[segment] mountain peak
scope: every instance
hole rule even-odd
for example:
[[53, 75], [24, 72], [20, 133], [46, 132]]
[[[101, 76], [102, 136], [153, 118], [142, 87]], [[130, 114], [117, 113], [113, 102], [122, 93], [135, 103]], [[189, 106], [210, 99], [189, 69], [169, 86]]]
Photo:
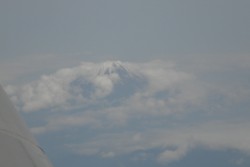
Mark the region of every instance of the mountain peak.
[[109, 75], [115, 73], [121, 74], [122, 73], [128, 73], [128, 70], [127, 69], [121, 61], [107, 61], [103, 63], [102, 63], [100, 68], [98, 72], [98, 75]]

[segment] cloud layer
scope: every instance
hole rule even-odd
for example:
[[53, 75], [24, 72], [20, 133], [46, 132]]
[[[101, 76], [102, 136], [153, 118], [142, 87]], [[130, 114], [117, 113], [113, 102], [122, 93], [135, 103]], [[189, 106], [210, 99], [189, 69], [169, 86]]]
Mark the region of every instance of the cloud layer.
[[115, 156], [141, 151], [146, 153], [150, 150], [157, 148], [160, 150], [157, 156], [156, 160], [160, 163], [169, 163], [178, 160], [187, 154], [191, 150], [200, 147], [206, 149], [218, 150], [231, 149], [242, 151], [245, 153], [250, 154], [250, 148], [249, 144], [250, 136], [248, 132], [250, 125], [249, 123], [238, 123], [232, 124], [228, 122], [211, 122], [189, 127], [176, 128], [170, 129], [166, 128], [154, 129], [150, 129], [145, 131], [135, 132], [128, 132], [108, 134], [100, 135], [92, 140], [85, 143], [79, 144], [72, 144], [67, 146], [78, 154], [85, 155], [99, 155], [105, 158], [107, 154]]
[[200, 91], [189, 83], [195, 79], [192, 75], [175, 69], [173, 64], [158, 61], [147, 63], [132, 63], [115, 61], [117, 62], [91, 63], [82, 63], [81, 66], [66, 69], [62, 69], [51, 75], [44, 75], [38, 80], [20, 87], [7, 86], [7, 90], [20, 109], [25, 112], [33, 112], [46, 109], [59, 108], [67, 109], [76, 106], [86, 107], [87, 106], [102, 101], [114, 101], [122, 103], [130, 103], [134, 102], [133, 106], [139, 109], [145, 105], [152, 108], [157, 107], [166, 109], [166, 105], [171, 106], [177, 106], [177, 103], [189, 103], [200, 97]]
[[[80, 66], [62, 69], [50, 75], [45, 75], [37, 80], [22, 86], [6, 86], [7, 91], [18, 108], [27, 114], [45, 113], [42, 124], [35, 124], [32, 129], [33, 133], [43, 135], [59, 132], [66, 134], [70, 133], [77, 143], [65, 141], [64, 145], [70, 150], [78, 154], [86, 156], [98, 155], [104, 158], [108, 158], [142, 151], [146, 154], [149, 150], [158, 149], [156, 161], [160, 163], [168, 163], [178, 160], [186, 155], [188, 151], [198, 146], [211, 149], [222, 149], [227, 148], [240, 150], [249, 153], [250, 149], [248, 143], [250, 136], [246, 135], [250, 125], [244, 117], [246, 113], [244, 101], [249, 98], [250, 92], [247, 88], [231, 89], [236, 86], [226, 85], [217, 85], [205, 82], [193, 74], [188, 72], [178, 70], [173, 62], [155, 61], [143, 63], [137, 63], [114, 61], [108, 61], [99, 63], [83, 62]], [[87, 140], [82, 136], [89, 129], [92, 135]], [[235, 120], [234, 115], [239, 115], [240, 112], [242, 116]], [[76, 129], [77, 133], [71, 134], [72, 129]], [[238, 112], [234, 109], [238, 107]]]

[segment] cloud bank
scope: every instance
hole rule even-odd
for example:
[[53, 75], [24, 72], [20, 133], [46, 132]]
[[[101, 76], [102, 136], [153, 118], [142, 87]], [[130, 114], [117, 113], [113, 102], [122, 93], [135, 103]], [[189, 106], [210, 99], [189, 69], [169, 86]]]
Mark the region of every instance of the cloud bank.
[[187, 73], [175, 70], [173, 64], [165, 63], [158, 61], [147, 63], [132, 63], [115, 61], [117, 62], [92, 63], [86, 62], [81, 64], [80, 66], [72, 68], [62, 69], [51, 75], [44, 75], [38, 80], [18, 88], [9, 86], [7, 89], [12, 98], [24, 112], [33, 112], [41, 110], [62, 107], [70, 107], [74, 105], [87, 105], [106, 98], [125, 98], [125, 100], [129, 99], [138, 100], [138, 98], [148, 100], [153, 99], [150, 102], [151, 105], [156, 105], [153, 103], [164, 103], [164, 100], [155, 100], [158, 98], [152, 96], [166, 96], [160, 99], [172, 101], [174, 103], [174, 96], [181, 98], [182, 94], [189, 93], [183, 89], [187, 84], [189, 80], [193, 79], [193, 76]]
[[[178, 160], [185, 156], [189, 151], [198, 146], [210, 149], [222, 149], [227, 148], [240, 150], [249, 154], [250, 150], [248, 142], [250, 138], [247, 134], [250, 125], [243, 117], [247, 115], [245, 101], [249, 99], [250, 91], [246, 88], [231, 89], [236, 86], [224, 85], [216, 85], [206, 82], [189, 72], [178, 70], [174, 63], [162, 61], [154, 61], [142, 63], [136, 63], [116, 61], [109, 61], [100, 63], [84, 62], [79, 66], [59, 70], [52, 74], [43, 76], [37, 80], [21, 86], [7, 86], [6, 90], [19, 109], [27, 114], [48, 113], [43, 119], [43, 125], [34, 125], [32, 129], [33, 133], [41, 135], [51, 134], [55, 132], [70, 133], [73, 129], [77, 129], [78, 134], [71, 134], [74, 140], [80, 140], [76, 143], [67, 141], [63, 144], [70, 150], [75, 153], [86, 156], [98, 155], [104, 158], [108, 158], [142, 151], [146, 154], [149, 150], [158, 149], [156, 161], [160, 163], [170, 163]], [[90, 139], [84, 139], [83, 134], [89, 129], [93, 135]], [[234, 116], [239, 113], [243, 115], [234, 120]]]
[[145, 131], [135, 132], [128, 132], [108, 134], [100, 135], [92, 140], [85, 143], [79, 144], [74, 144], [66, 145], [73, 151], [78, 154], [83, 155], [99, 155], [105, 158], [104, 155], [111, 153], [118, 156], [124, 154], [141, 151], [146, 153], [150, 150], [157, 148], [160, 150], [156, 157], [157, 162], [165, 164], [178, 160], [185, 156], [190, 150], [200, 147], [205, 149], [218, 150], [233, 149], [241, 151], [249, 155], [250, 153], [250, 148], [249, 144], [250, 136], [248, 133], [250, 127], [250, 123], [242, 123], [232, 124], [228, 122], [214, 122], [210, 123], [206, 123], [195, 126], [169, 129], [170, 128], [150, 129]]

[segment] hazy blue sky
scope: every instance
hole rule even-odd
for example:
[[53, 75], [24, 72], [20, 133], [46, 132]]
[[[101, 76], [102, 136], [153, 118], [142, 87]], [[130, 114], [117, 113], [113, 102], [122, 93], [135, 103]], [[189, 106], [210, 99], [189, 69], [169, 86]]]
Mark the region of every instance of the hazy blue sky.
[[[212, 166], [227, 167], [246, 167], [250, 165], [250, 137], [249, 133], [250, 123], [249, 103], [250, 99], [250, 0], [104, 0], [1, 0], [0, 5], [0, 80], [3, 85], [39, 140], [56, 167], [81, 166], [149, 167], [155, 166], [184, 167]], [[109, 60], [121, 60], [113, 62]]]
[[[13, 66], [21, 66], [20, 64], [16, 65], [15, 62], [19, 61], [29, 62], [26, 68], [31, 68], [27, 71], [39, 71], [41, 68], [46, 69], [56, 68], [74, 65], [80, 61], [87, 60], [97, 60], [116, 59], [137, 61], [159, 59], [166, 59], [170, 58], [179, 60], [188, 55], [195, 55], [199, 58], [210, 55], [247, 55], [249, 52], [250, 38], [249, 27], [250, 29], [249, 12], [250, 1], [246, 0], [211, 0], [207, 1], [193, 0], [177, 1], [159, 0], [155, 1], [149, 0], [128, 0], [124, 1], [110, 0], [103, 1], [87, 0], [74, 0], [70, 1], [64, 0], [45, 0], [41, 1], [27, 0], [20, 1], [16, 0], [9, 1], [5, 0], [1, 2], [1, 28], [0, 32], [1, 36], [1, 66], [5, 66], [12, 69], [11, 75], [22, 72], [20, 70], [14, 71]], [[51, 61], [54, 63], [47, 63]], [[37, 68], [42, 65], [43, 67]]]

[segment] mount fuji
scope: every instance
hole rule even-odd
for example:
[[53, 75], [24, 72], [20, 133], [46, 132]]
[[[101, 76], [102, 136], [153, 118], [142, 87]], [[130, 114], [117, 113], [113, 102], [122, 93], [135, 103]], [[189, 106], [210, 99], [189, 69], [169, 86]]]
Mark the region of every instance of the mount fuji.
[[141, 74], [137, 71], [132, 68], [128, 65], [119, 61], [108, 61], [98, 65], [97, 69], [93, 69], [93, 74], [89, 77], [84, 76], [86, 75], [81, 75], [77, 77], [70, 83], [70, 87], [73, 92], [85, 98], [95, 99], [99, 99], [99, 100], [104, 98], [110, 102], [115, 102], [133, 95], [136, 91], [141, 90], [146, 86], [147, 82], [146, 78]]

